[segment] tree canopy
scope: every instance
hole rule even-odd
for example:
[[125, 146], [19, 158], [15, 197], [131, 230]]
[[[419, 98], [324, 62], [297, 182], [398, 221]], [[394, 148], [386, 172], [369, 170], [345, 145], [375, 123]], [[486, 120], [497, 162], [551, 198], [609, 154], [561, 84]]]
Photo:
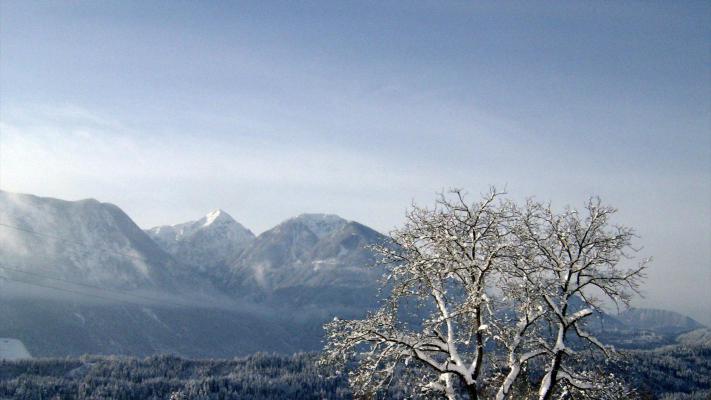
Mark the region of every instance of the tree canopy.
[[336, 320], [326, 325], [328, 339], [322, 363], [339, 369], [355, 364], [348, 380], [356, 395], [372, 397], [395, 380], [407, 379], [414, 393], [440, 395], [453, 399], [466, 395], [472, 399], [538, 398], [544, 400], [574, 395], [578, 398], [625, 398], [631, 395], [618, 379], [596, 368], [591, 359], [606, 360], [615, 356], [615, 352], [586, 330], [586, 324], [607, 305], [626, 306], [638, 289], [648, 260], [632, 261], [634, 230], [610, 221], [616, 210], [591, 197], [581, 210], [569, 208], [557, 212], [549, 205], [531, 199], [520, 205], [493, 188], [478, 201], [468, 202], [461, 189], [440, 195], [433, 208], [414, 206], [408, 211], [406, 224], [390, 234], [391, 243], [374, 247], [385, 266], [384, 297], [379, 308], [360, 320]]

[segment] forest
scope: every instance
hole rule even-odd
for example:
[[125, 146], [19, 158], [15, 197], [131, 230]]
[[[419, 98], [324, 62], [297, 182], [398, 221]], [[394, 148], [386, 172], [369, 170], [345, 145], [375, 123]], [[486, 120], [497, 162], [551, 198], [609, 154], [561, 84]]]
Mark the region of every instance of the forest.
[[[165, 355], [142, 358], [111, 356], [84, 356], [77, 358], [53, 358], [12, 361], [0, 361], [0, 399], [24, 399], [28, 400], [51, 399], [197, 399], [201, 400], [254, 399], [352, 399], [346, 374], [332, 375], [317, 366], [318, 354], [302, 353], [289, 356], [258, 353], [247, 357], [224, 360], [194, 360]], [[610, 366], [610, 372], [622, 377], [630, 386], [635, 387], [639, 399], [688, 400], [710, 399], [711, 393], [711, 347], [679, 344], [652, 350], [635, 350], [623, 352], [623, 361]], [[378, 397], [389, 398], [419, 397], [400, 382], [394, 382]]]

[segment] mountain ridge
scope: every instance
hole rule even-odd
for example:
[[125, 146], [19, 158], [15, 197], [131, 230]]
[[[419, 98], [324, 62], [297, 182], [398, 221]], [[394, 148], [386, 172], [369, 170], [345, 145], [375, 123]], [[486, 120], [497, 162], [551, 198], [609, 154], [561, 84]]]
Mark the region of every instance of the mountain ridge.
[[[216, 209], [197, 220], [166, 227], [153, 227], [154, 235], [169, 230], [168, 238], [180, 238], [193, 250], [192, 257], [215, 256], [211, 246], [235, 239], [240, 232], [247, 241], [241, 250], [219, 252], [219, 261], [186, 264], [182, 258], [166, 251], [147, 233], [139, 228], [118, 206], [89, 199], [74, 202], [0, 191], [0, 222], [22, 230], [3, 227], [0, 232], [0, 265], [22, 265], [39, 275], [33, 282], [60, 286], [72, 282], [88, 284], [101, 290], [123, 290], [129, 299], [136, 289], [176, 294], [186, 305], [171, 305], [145, 301], [134, 295], [131, 301], [136, 304], [118, 307], [119, 301], [102, 303], [77, 296], [51, 299], [36, 297], [26, 290], [23, 299], [11, 298], [6, 282], [0, 281], [0, 307], [7, 318], [0, 319], [0, 336], [21, 338], [37, 356], [58, 354], [63, 346], [75, 354], [98, 351], [107, 346], [112, 352], [143, 355], [168, 351], [194, 355], [239, 354], [243, 349], [286, 352], [318, 350], [321, 346], [322, 324], [336, 316], [347, 319], [360, 318], [375, 305], [382, 270], [369, 246], [389, 243], [387, 237], [364, 225], [332, 214], [304, 214], [291, 218], [256, 236], [221, 209]], [[606, 341], [627, 348], [652, 347], [672, 343], [676, 336], [698, 329], [698, 322], [677, 313], [655, 310], [634, 309], [620, 315], [609, 315], [601, 319]], [[234, 343], [216, 343], [209, 339], [210, 332], [226, 325], [239, 334]], [[270, 343], [259, 331], [294, 332], [288, 342]], [[221, 311], [211, 301], [197, 303], [193, 291], [202, 291], [207, 299], [225, 298]], [[689, 342], [708, 342], [708, 333], [700, 331], [683, 337]], [[46, 271], [31, 267], [54, 265], [51, 276], [65, 281], [49, 281], [42, 278]], [[2, 270], [2, 275], [11, 279], [29, 279], [27, 275]], [[181, 338], [194, 342], [195, 347], [180, 342]], [[76, 291], [86, 291], [85, 287], [72, 286]], [[221, 340], [228, 340], [229, 334], [220, 335]], [[145, 332], [135, 331], [146, 326]]]

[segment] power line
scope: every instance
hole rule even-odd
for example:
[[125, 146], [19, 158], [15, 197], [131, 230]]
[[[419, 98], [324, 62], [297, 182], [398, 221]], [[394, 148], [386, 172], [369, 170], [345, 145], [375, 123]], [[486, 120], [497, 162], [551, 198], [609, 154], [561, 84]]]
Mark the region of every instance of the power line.
[[[132, 297], [168, 305], [168, 304], [181, 307], [190, 306], [188, 303], [180, 303], [151, 297], [133, 293], [126, 290], [106, 288], [98, 286], [82, 283], [60, 278], [52, 277], [28, 271], [22, 270], [17, 266], [11, 266], [16, 268], [12, 268], [7, 264], [0, 265], [0, 269], [11, 271], [28, 275], [70, 284], [73, 285], [85, 287], [106, 292], [112, 292], [127, 297]], [[34, 268], [38, 269], [42, 270], [42, 268]]]
[[102, 296], [74, 290], [53, 286], [19, 280], [14, 278], [6, 277], [1, 278], [11, 281], [28, 285], [33, 286], [56, 290], [61, 291], [92, 297], [115, 302], [116, 301], [123, 302], [131, 304], [138, 304], [124, 299], [119, 299], [106, 297]]

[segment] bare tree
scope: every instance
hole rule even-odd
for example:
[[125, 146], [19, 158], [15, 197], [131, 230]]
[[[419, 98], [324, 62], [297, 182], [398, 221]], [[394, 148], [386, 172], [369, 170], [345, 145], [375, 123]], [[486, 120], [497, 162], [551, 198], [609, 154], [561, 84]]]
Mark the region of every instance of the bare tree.
[[[358, 367], [350, 373], [349, 380], [357, 396], [372, 396], [406, 371], [418, 371], [407, 375], [420, 393], [441, 394], [452, 400], [465, 392], [471, 400], [488, 397], [499, 399], [513, 398], [515, 384], [529, 360], [538, 359], [548, 364], [538, 391], [540, 399], [549, 399], [557, 386], [564, 394], [573, 391], [601, 390], [602, 386], [590, 384], [590, 371], [574, 371], [573, 363], [566, 362], [566, 355], [574, 353], [565, 341], [574, 333], [607, 353], [607, 348], [584, 330], [582, 323], [600, 304], [591, 289], [596, 288], [614, 301], [627, 302], [630, 296], [627, 289], [635, 290], [644, 265], [629, 271], [619, 271], [616, 267], [630, 242], [632, 231], [618, 227], [614, 234], [607, 231], [607, 216], [615, 211], [592, 202], [587, 207], [590, 217], [580, 217], [570, 209], [559, 215], [531, 200], [521, 209], [493, 189], [478, 202], [468, 203], [459, 189], [440, 197], [432, 209], [413, 206], [403, 227], [391, 233], [392, 244], [376, 247], [386, 265], [385, 286], [387, 295], [380, 308], [362, 320], [336, 320], [326, 325], [328, 340], [322, 362], [340, 368], [355, 360]], [[571, 305], [577, 298], [587, 306], [577, 309]]]
[[630, 268], [620, 267], [621, 260], [629, 259], [635, 250], [630, 243], [635, 235], [631, 228], [617, 225], [611, 227], [609, 219], [616, 212], [614, 208], [602, 205], [599, 199], [595, 198], [589, 200], [583, 212], [568, 208], [561, 213], [554, 212], [549, 205], [528, 201], [525, 207], [517, 211], [517, 222], [515, 231], [517, 254], [515, 265], [518, 275], [523, 277], [530, 286], [535, 287], [546, 311], [544, 316], [552, 331], [548, 341], [541, 341], [541, 347], [549, 359], [547, 368], [538, 390], [540, 400], [550, 399], [557, 383], [562, 380], [568, 385], [580, 390], [599, 389], [596, 378], [574, 370], [566, 364], [566, 357], [575, 353], [567, 344], [571, 337], [581, 339], [608, 357], [612, 351], [584, 328], [584, 321], [602, 308], [603, 298], [617, 305], [628, 306], [632, 295], [637, 293], [648, 258]]

